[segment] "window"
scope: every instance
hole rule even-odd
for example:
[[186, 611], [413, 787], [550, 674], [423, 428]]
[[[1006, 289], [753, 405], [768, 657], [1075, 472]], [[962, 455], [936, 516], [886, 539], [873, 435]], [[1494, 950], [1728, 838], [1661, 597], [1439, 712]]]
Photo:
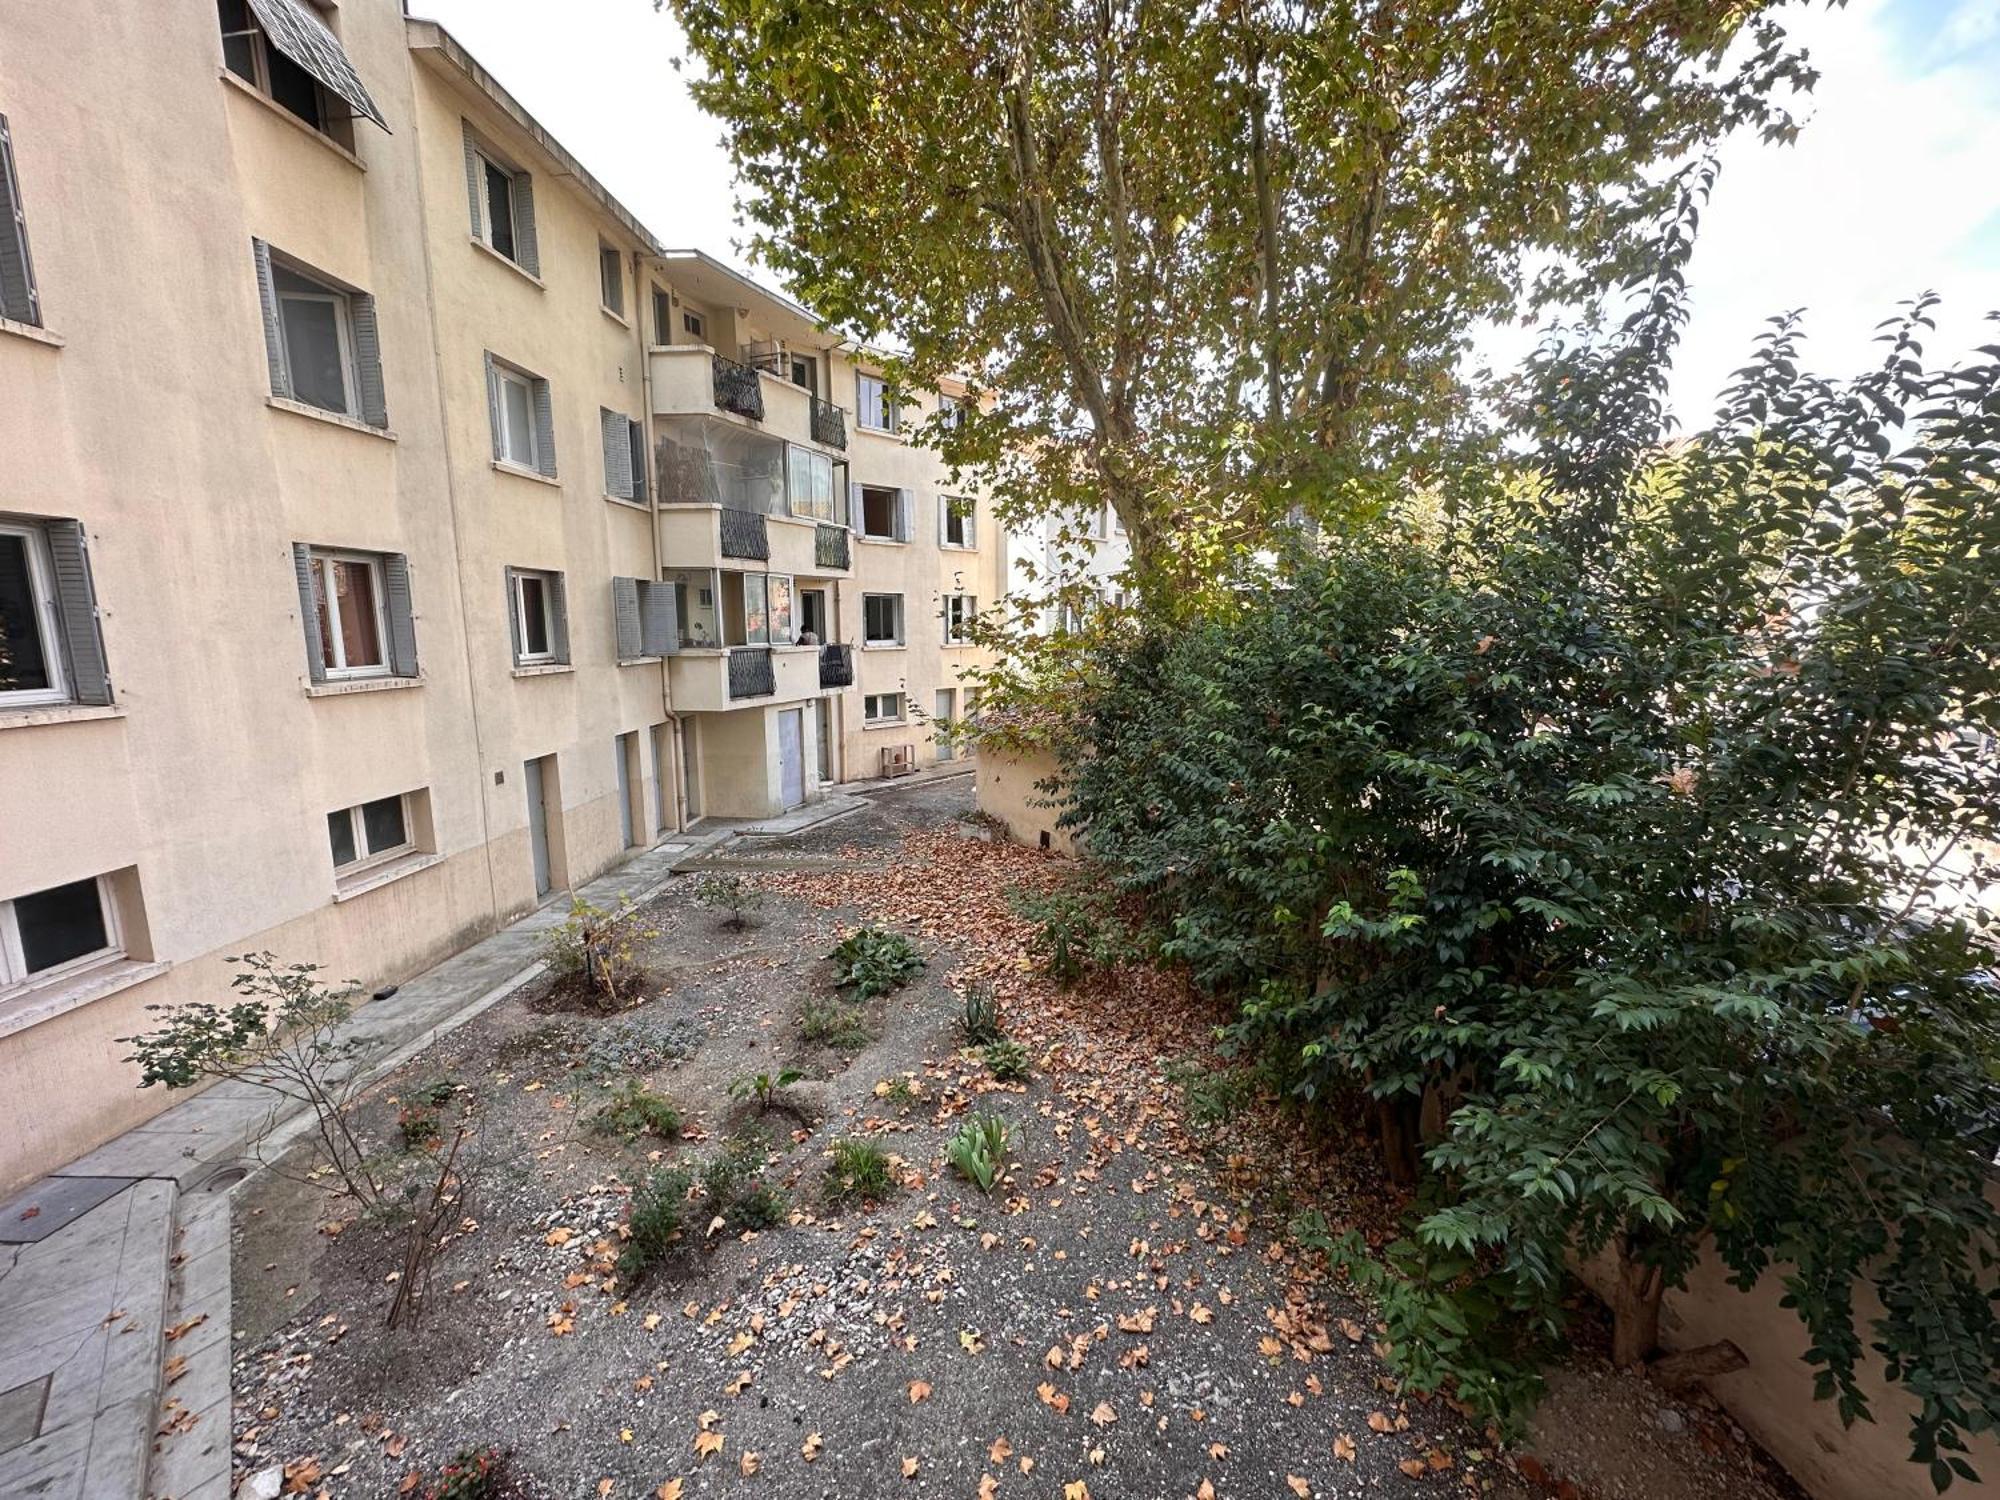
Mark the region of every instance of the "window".
[[0, 992], [44, 980], [123, 955], [114, 901], [106, 877], [91, 877], [0, 901]]
[[792, 382], [816, 396], [818, 392], [818, 362], [816, 357], [794, 354], [789, 357], [789, 377]]
[[961, 593], [944, 596], [942, 610], [944, 645], [969, 644], [969, 629], [977, 615], [976, 597]]
[[707, 342], [707, 337], [705, 319], [703, 315], [691, 310], [683, 310], [681, 322], [683, 331], [692, 337], [696, 342]]
[[668, 574], [668, 582], [675, 586], [677, 632], [681, 643], [698, 648], [715, 648], [723, 644], [718, 606], [719, 581], [716, 571], [693, 571], [683, 570]]
[[380, 427], [387, 425], [374, 299], [282, 256], [262, 240], [253, 240], [253, 258], [261, 304], [272, 394]]
[[508, 578], [514, 658], [516, 666], [567, 664], [570, 659], [563, 574], [555, 572], [509, 569]]
[[858, 489], [861, 533], [864, 537], [879, 540], [908, 541], [910, 528], [908, 522], [909, 496], [906, 490], [861, 484]]
[[668, 582], [616, 576], [611, 580], [617, 657], [620, 662], [654, 659], [677, 652], [680, 642], [676, 619], [676, 584]]
[[624, 289], [622, 265], [620, 252], [615, 248], [600, 242], [599, 253], [601, 293], [601, 301], [604, 308], [622, 317], [624, 313]]
[[74, 520], [0, 516], [0, 711], [64, 704], [109, 705], [111, 698], [82, 525]]
[[971, 498], [942, 496], [939, 500], [940, 530], [939, 539], [940, 546], [971, 550], [975, 545], [975, 503]]
[[949, 429], [956, 429], [962, 427], [964, 419], [964, 402], [962, 398], [946, 394], [940, 394], [938, 406], [940, 425]]
[[217, 0], [225, 66], [229, 72], [310, 127], [350, 151], [354, 145], [352, 119], [361, 116], [387, 126], [337, 39], [325, 22], [323, 8], [309, 0]]
[[310, 675], [315, 682], [375, 676], [417, 676], [417, 659], [407, 560], [403, 555], [341, 550], [294, 545]]
[[671, 304], [669, 295], [664, 289], [654, 286], [651, 293], [654, 339], [655, 344], [664, 346], [672, 342]]
[[331, 812], [327, 816], [328, 838], [334, 869], [344, 877], [415, 850], [410, 794], [399, 794]]
[[904, 628], [904, 600], [901, 594], [863, 594], [863, 642], [868, 645], [905, 645]]
[[534, 210], [532, 174], [509, 164], [465, 123], [463, 138], [472, 237], [534, 276], [540, 273]]
[[904, 719], [904, 695], [897, 693], [864, 695], [864, 720], [871, 724], [880, 724], [900, 722]]
[[799, 445], [787, 445], [788, 508], [791, 515], [832, 523], [837, 519], [833, 461], [829, 456]]
[[42, 315], [29, 252], [25, 215], [7, 116], [0, 114], [0, 317], [40, 327]]
[[500, 361], [489, 352], [485, 356], [494, 460], [554, 478], [557, 474], [553, 432], [552, 399], [548, 381]]
[[644, 428], [620, 412], [605, 408], [600, 408], [606, 494], [620, 499], [644, 501], [647, 497]]
[[898, 414], [895, 403], [890, 399], [885, 382], [881, 377], [857, 372], [857, 420], [861, 427], [890, 433], [896, 431]]

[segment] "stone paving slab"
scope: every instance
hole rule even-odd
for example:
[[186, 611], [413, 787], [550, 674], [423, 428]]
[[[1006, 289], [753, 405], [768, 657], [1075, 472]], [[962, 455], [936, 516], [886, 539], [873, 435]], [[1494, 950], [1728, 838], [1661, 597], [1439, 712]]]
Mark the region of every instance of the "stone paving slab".
[[136, 1179], [125, 1176], [59, 1176], [42, 1179], [0, 1206], [0, 1244], [27, 1244], [42, 1241], [131, 1185]]
[[213, 1193], [182, 1200], [176, 1247], [172, 1260], [171, 1295], [161, 1407], [157, 1413], [148, 1492], [153, 1500], [201, 1500], [228, 1496], [230, 1480], [232, 1330], [230, 1264], [230, 1207], [227, 1193]]

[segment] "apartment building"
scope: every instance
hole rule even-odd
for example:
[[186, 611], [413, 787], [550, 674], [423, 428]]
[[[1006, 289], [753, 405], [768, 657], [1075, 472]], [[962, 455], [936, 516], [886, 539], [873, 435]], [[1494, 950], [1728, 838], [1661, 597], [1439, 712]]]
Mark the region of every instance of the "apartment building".
[[1009, 530], [1004, 542], [1004, 596], [1010, 608], [1026, 616], [1032, 627], [1048, 633], [1073, 625], [1078, 599], [1122, 602], [1131, 555], [1130, 542], [1115, 511], [1107, 504], [1083, 515], [1045, 517], [1036, 525]]
[[971, 497], [942, 497], [935, 457], [908, 441], [865, 353], [844, 347], [802, 308], [692, 252], [670, 252], [439, 26], [405, 18], [396, 0], [226, 0], [139, 14], [117, 6], [10, 8], [0, 38], [0, 1192], [164, 1108], [122, 1059], [152, 1006], [228, 998], [233, 955], [264, 948], [372, 989], [395, 982], [703, 816], [763, 816], [847, 781], [952, 753], [929, 719], [960, 714], [958, 622], [1000, 593], [1006, 566]]

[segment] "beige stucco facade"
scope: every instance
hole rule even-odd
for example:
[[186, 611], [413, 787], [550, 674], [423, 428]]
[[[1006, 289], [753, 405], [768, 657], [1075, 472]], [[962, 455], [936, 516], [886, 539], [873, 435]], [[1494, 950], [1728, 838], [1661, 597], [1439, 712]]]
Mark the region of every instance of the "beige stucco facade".
[[[696, 258], [670, 254], [438, 27], [405, 20], [395, 0], [346, 0], [327, 19], [381, 117], [316, 130], [228, 67], [213, 8], [10, 7], [0, 37], [0, 99], [33, 269], [35, 316], [0, 318], [0, 539], [20, 556], [80, 536], [95, 611], [34, 575], [48, 646], [77, 623], [102, 638], [101, 702], [75, 690], [89, 667], [39, 695], [0, 677], [0, 1192], [56, 1166], [165, 1106], [160, 1090], [141, 1092], [119, 1039], [149, 1025], [148, 1007], [228, 998], [232, 955], [264, 948], [372, 989], [395, 982], [703, 815], [760, 816], [832, 782], [877, 775], [884, 742], [936, 757], [923, 717], [864, 726], [863, 694], [899, 693], [929, 716], [973, 648], [946, 645], [937, 611], [945, 591], [995, 600], [1005, 579], [995, 527], [963, 551], [938, 544], [936, 457], [903, 438], [857, 430], [852, 353], [784, 299]], [[699, 411], [840, 460], [844, 481], [909, 489], [920, 517], [908, 540], [850, 544], [845, 567], [820, 565], [821, 528], [848, 520], [766, 515], [772, 558], [754, 565], [824, 592], [826, 637], [859, 646], [864, 591], [905, 596], [907, 643], [853, 652], [852, 687], [823, 674], [823, 646], [770, 639], [768, 692], [725, 642], [622, 658], [612, 581], [750, 569], [720, 554], [720, 523], [661, 501], [661, 424]], [[383, 420], [332, 414], [277, 388], [255, 240], [276, 269], [323, 283], [354, 309], [350, 377], [374, 359], [359, 346], [367, 307]], [[414, 671], [326, 675], [301, 568], [330, 548], [406, 577]], [[847, 409], [844, 444], [814, 441], [810, 403], [786, 375], [766, 374], [763, 420], [713, 413], [709, 358], [683, 344], [769, 361], [766, 340], [811, 350], [819, 395]], [[476, 137], [527, 194], [534, 253], [503, 254], [475, 236], [467, 145]], [[48, 893], [97, 880], [103, 948], [47, 970], [19, 942]], [[499, 461], [489, 355], [547, 404], [534, 464]], [[560, 580], [564, 646], [524, 663], [513, 569]], [[344, 866], [329, 815], [363, 838], [363, 808], [399, 805], [401, 844]], [[649, 482], [614, 495], [608, 412], [634, 422]], [[655, 289], [674, 312], [684, 285], [705, 337], [654, 327]], [[606, 252], [616, 260], [619, 309], [606, 308]], [[713, 603], [743, 608], [741, 576]]]

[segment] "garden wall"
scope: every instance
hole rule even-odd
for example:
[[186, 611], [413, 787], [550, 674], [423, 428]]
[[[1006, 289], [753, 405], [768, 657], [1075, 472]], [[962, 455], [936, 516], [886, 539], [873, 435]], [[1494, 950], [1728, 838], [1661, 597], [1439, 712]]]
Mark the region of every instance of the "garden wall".
[[1072, 831], [1055, 826], [1061, 808], [1051, 803], [1048, 795], [1037, 788], [1036, 782], [1054, 774], [1058, 765], [1053, 756], [1043, 752], [1011, 753], [990, 745], [981, 745], [977, 758], [976, 795], [978, 810], [1002, 825], [1012, 841], [1030, 847], [1045, 847], [1072, 857], [1077, 851]]

